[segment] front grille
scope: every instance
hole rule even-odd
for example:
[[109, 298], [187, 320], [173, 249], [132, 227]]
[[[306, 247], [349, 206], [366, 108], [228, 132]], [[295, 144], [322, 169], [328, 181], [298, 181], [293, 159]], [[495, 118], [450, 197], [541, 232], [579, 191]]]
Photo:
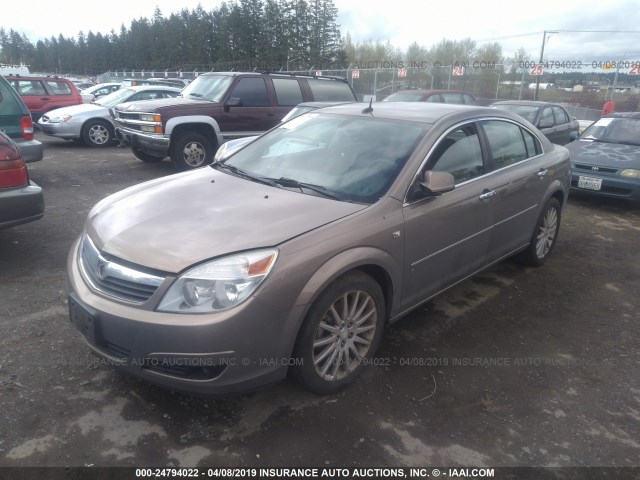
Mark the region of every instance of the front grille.
[[618, 169], [609, 167], [605, 167], [595, 166], [595, 170], [593, 165], [578, 164], [574, 164], [575, 168], [581, 170], [587, 170], [594, 173], [615, 173], [619, 170]]
[[86, 234], [82, 241], [80, 252], [80, 265], [85, 278], [94, 289], [109, 296], [135, 303], [143, 303], [151, 297], [158, 287], [164, 280], [164, 278], [127, 267], [118, 261], [102, 254], [95, 246]]
[[135, 120], [140, 120], [140, 115], [137, 113], [128, 113], [120, 111], [118, 111], [117, 114], [118, 119], [123, 120], [128, 120], [126, 119]]

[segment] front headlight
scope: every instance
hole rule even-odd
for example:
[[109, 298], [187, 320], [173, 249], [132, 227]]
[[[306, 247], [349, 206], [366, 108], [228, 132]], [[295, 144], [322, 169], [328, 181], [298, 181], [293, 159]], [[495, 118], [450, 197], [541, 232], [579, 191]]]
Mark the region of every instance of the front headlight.
[[205, 263], [189, 270], [175, 280], [164, 296], [157, 309], [158, 311], [178, 313], [208, 313], [225, 310], [237, 306], [247, 299], [267, 276], [275, 263], [277, 256], [277, 250], [269, 249], [261, 249], [232, 255]]
[[140, 120], [142, 121], [149, 122], [161, 123], [161, 115], [159, 114], [141, 114], [140, 116]]
[[638, 169], [625, 169], [620, 172], [620, 176], [627, 177], [636, 178], [640, 178], [640, 170]]
[[49, 123], [59, 123], [66, 122], [72, 118], [72, 116], [70, 115], [63, 115], [61, 116], [49, 117]]

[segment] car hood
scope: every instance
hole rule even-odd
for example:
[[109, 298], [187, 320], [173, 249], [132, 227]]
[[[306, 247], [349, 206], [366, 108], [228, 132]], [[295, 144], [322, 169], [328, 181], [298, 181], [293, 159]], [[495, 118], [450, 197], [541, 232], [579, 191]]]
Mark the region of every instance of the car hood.
[[120, 111], [151, 112], [161, 111], [165, 107], [173, 108], [183, 106], [192, 106], [195, 104], [200, 104], [211, 107], [213, 105], [219, 105], [219, 103], [189, 98], [175, 97], [176, 98], [171, 98], [130, 102], [120, 104], [115, 108]]
[[135, 186], [107, 198], [94, 207], [89, 216], [86, 227], [87, 232], [98, 248], [121, 259], [161, 271], [177, 273], [199, 262], [225, 254], [251, 249], [275, 246], [287, 240], [363, 209], [366, 205], [343, 202], [261, 184], [206, 167], [195, 171], [174, 175]]
[[65, 115], [69, 115], [73, 116], [89, 112], [93, 114], [93, 113], [98, 114], [98, 112], [106, 111], [106, 108], [101, 106], [89, 103], [84, 103], [82, 104], [76, 105], [55, 109], [48, 112], [45, 115], [50, 118], [56, 116]]
[[636, 168], [640, 167], [640, 146], [609, 143], [587, 140], [577, 140], [565, 146], [569, 149], [572, 162], [593, 165], [616, 168]]

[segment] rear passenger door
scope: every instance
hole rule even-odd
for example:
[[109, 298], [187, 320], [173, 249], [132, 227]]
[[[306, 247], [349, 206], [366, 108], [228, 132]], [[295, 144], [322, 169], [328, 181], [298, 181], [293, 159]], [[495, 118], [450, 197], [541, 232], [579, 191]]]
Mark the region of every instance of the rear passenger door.
[[492, 199], [494, 204], [495, 222], [489, 246], [489, 256], [492, 261], [508, 255], [528, 243], [531, 238], [540, 207], [551, 181], [549, 169], [552, 162], [544, 159], [541, 143], [533, 133], [517, 124], [507, 120], [497, 119], [479, 122], [486, 140], [492, 169], [492, 188], [495, 193]]
[[552, 109], [554, 114], [555, 122], [555, 134], [557, 141], [553, 142], [562, 145], [564, 145], [570, 142], [571, 140], [569, 136], [571, 129], [570, 119], [566, 112], [561, 107], [557, 106], [553, 106]]

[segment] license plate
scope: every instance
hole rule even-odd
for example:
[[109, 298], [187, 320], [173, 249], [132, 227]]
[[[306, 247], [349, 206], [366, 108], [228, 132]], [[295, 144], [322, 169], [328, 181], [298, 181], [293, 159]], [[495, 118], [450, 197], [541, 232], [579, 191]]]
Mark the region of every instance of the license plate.
[[578, 182], [578, 188], [600, 191], [602, 186], [602, 180], [603, 179], [599, 178], [580, 176]]
[[92, 345], [96, 343], [95, 334], [95, 318], [88, 312], [77, 302], [73, 298], [69, 297], [69, 307], [70, 319], [72, 323]]

